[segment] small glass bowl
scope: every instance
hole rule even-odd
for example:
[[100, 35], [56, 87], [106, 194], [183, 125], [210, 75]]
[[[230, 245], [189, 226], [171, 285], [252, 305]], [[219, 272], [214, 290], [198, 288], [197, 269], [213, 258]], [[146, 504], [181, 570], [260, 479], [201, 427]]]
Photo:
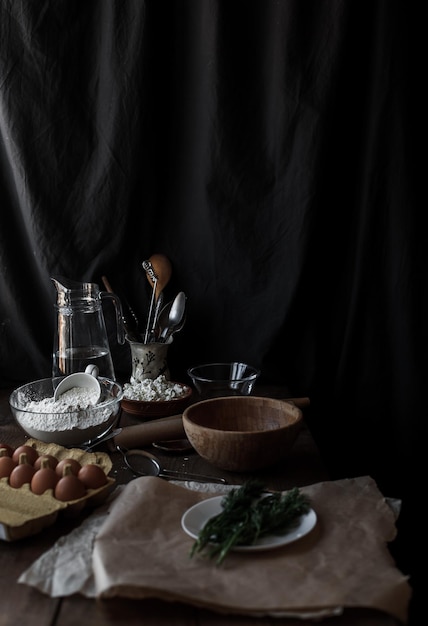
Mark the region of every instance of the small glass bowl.
[[227, 363], [212, 363], [195, 366], [188, 369], [187, 372], [201, 398], [205, 399], [209, 398], [227, 396], [243, 396], [251, 394], [255, 383], [260, 374], [260, 370], [250, 365], [240, 362], [231, 362]]

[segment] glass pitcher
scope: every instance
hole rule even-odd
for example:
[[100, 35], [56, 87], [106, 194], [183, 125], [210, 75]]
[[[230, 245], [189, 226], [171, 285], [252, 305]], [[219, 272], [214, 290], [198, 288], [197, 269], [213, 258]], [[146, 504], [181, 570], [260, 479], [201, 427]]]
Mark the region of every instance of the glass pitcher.
[[54, 336], [53, 359], [53, 377], [62, 376], [85, 370], [88, 364], [97, 365], [100, 376], [115, 380], [115, 374], [108, 339], [102, 307], [102, 300], [107, 298], [113, 301], [116, 313], [117, 335], [118, 343], [124, 344], [125, 340], [124, 328], [122, 322], [122, 308], [119, 298], [113, 293], [101, 291], [96, 283], [80, 283], [62, 277], [51, 278], [57, 290], [56, 314], [56, 327]]

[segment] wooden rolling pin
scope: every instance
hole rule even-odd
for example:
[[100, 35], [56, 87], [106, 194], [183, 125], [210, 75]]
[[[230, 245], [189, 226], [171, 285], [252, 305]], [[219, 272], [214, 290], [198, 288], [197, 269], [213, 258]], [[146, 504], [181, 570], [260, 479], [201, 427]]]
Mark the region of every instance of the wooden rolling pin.
[[[186, 438], [182, 420], [182, 414], [153, 420], [131, 426], [123, 427], [121, 432], [114, 438], [115, 445], [128, 449], [148, 446], [157, 441], [167, 441]], [[289, 398], [284, 400], [294, 403], [299, 408], [304, 408], [310, 405], [309, 398]]]
[[285, 398], [281, 400], [292, 403], [296, 406], [301, 409], [307, 408], [310, 404], [310, 399], [307, 397], [303, 397], [299, 398]]
[[152, 420], [139, 424], [123, 427], [121, 432], [114, 438], [114, 443], [119, 446], [127, 449], [131, 449], [150, 445], [154, 442], [161, 441], [167, 441], [186, 438], [181, 414], [163, 418]]

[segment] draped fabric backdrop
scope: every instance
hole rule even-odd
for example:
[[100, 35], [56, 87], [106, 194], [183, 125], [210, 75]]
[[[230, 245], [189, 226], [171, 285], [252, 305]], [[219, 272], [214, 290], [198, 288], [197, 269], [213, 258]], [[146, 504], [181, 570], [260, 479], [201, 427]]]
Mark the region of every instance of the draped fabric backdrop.
[[[166, 292], [168, 299], [182, 289], [188, 297], [187, 323], [168, 352], [173, 378], [187, 382], [186, 368], [200, 362], [240, 359], [262, 368], [260, 383], [285, 383], [293, 395], [309, 395], [312, 405], [306, 416], [334, 477], [371, 473], [385, 494], [403, 499], [404, 569], [413, 568], [420, 546], [409, 542], [422, 525], [418, 506], [424, 494], [424, 453], [427, 443], [427, 283], [428, 249], [425, 232], [426, 97], [425, 93], [427, 3], [344, 0], [88, 0], [0, 0], [0, 289], [0, 382], [3, 387], [50, 375], [56, 294], [50, 277], [58, 275], [101, 284], [105, 274], [115, 291], [126, 298], [143, 321], [147, 313], [151, 290], [140, 263], [158, 251], [169, 256], [174, 270]], [[116, 344], [113, 312], [105, 311], [117, 377], [125, 381], [130, 372], [129, 348]]]

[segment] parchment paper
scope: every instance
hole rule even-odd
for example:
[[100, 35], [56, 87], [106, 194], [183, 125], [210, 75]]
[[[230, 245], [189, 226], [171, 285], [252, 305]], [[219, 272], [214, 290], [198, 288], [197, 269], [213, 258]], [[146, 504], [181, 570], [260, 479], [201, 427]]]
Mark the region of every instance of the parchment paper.
[[96, 535], [93, 552], [93, 566], [96, 594], [101, 597], [122, 596], [136, 598], [153, 597], [184, 602], [221, 612], [251, 615], [300, 615], [333, 614], [345, 607], [362, 607], [382, 610], [405, 623], [411, 590], [406, 577], [396, 567], [386, 546], [396, 536], [395, 515], [373, 480], [369, 477], [319, 483], [301, 489], [310, 499], [318, 518], [316, 527], [306, 536], [291, 544], [266, 552], [230, 554], [220, 568], [204, 556], [188, 557], [194, 541], [181, 529], [181, 516], [191, 505], [213, 494], [195, 492], [155, 477], [145, 477], [134, 480], [126, 486], [112, 505], [110, 512]]

